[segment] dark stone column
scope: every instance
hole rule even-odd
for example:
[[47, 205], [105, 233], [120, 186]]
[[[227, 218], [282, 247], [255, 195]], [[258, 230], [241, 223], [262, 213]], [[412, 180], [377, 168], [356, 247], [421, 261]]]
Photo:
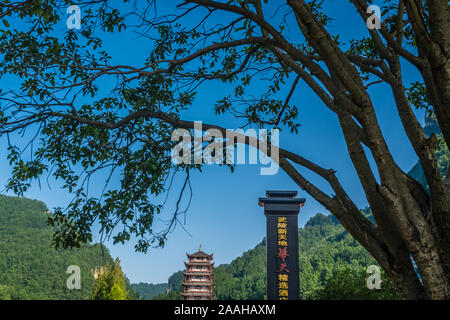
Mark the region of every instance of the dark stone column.
[[267, 300], [295, 300], [299, 299], [299, 263], [298, 240], [298, 214], [301, 206], [305, 203], [305, 199], [301, 198], [296, 198], [298, 192], [294, 191], [266, 191], [266, 198], [259, 198], [259, 205], [264, 207], [264, 213], [267, 219], [267, 235], [266, 239], [267, 257]]

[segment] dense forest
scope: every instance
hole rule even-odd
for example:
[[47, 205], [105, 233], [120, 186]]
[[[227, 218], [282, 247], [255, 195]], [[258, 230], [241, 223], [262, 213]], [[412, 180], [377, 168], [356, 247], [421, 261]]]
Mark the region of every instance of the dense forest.
[[[89, 245], [80, 249], [58, 250], [51, 246], [52, 230], [47, 223], [49, 213], [47, 207], [40, 201], [0, 195], [0, 299], [89, 299], [94, 281], [93, 271], [96, 267], [105, 265], [107, 262], [112, 263], [112, 259], [107, 249], [99, 244]], [[68, 289], [66, 283], [71, 274], [65, 272], [70, 265], [76, 265], [80, 267], [81, 273], [81, 289]]]

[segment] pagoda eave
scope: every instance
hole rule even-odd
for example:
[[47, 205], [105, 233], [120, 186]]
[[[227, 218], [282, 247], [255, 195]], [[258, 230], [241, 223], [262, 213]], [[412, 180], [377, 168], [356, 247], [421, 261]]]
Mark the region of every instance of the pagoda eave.
[[212, 262], [206, 261], [204, 262], [185, 262], [183, 263], [187, 266], [191, 265], [194, 266], [214, 266], [214, 263]]
[[187, 286], [206, 286], [210, 287], [213, 286], [212, 282], [202, 282], [196, 281], [198, 282], [182, 282], [182, 285]]
[[211, 293], [203, 292], [191, 292], [183, 293], [182, 291], [181, 295], [184, 296], [211, 296]]
[[183, 272], [183, 275], [192, 276], [212, 276], [212, 274], [207, 272]]

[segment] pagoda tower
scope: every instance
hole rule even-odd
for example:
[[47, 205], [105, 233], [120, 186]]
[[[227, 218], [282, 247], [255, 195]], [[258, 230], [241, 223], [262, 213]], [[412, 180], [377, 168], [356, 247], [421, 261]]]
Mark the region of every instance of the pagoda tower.
[[202, 251], [202, 248], [200, 244], [200, 250], [192, 254], [187, 254], [189, 262], [185, 262], [186, 270], [184, 273], [185, 279], [182, 284], [185, 291], [182, 294], [184, 300], [214, 300], [214, 276], [213, 272], [214, 264], [215, 263], [211, 262], [213, 254], [210, 255]]

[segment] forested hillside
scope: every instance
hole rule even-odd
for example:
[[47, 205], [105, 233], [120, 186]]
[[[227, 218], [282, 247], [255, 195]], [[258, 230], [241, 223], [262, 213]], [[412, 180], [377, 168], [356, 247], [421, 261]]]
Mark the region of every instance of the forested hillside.
[[[94, 281], [92, 270], [97, 266], [103, 266], [107, 262], [113, 263], [108, 250], [100, 245], [94, 245], [80, 249], [64, 250], [56, 250], [50, 246], [52, 235], [52, 230], [47, 224], [48, 210], [42, 202], [35, 200], [0, 195], [0, 299], [89, 299]], [[78, 265], [81, 270], [81, 289], [68, 290], [66, 285], [67, 279], [71, 276], [65, 272], [70, 265]]]
[[167, 283], [153, 284], [145, 283], [141, 282], [139, 283], [135, 283], [130, 285], [139, 296], [141, 298], [146, 300], [150, 300], [154, 298], [155, 296], [159, 294], [164, 293], [167, 291], [168, 285]]

